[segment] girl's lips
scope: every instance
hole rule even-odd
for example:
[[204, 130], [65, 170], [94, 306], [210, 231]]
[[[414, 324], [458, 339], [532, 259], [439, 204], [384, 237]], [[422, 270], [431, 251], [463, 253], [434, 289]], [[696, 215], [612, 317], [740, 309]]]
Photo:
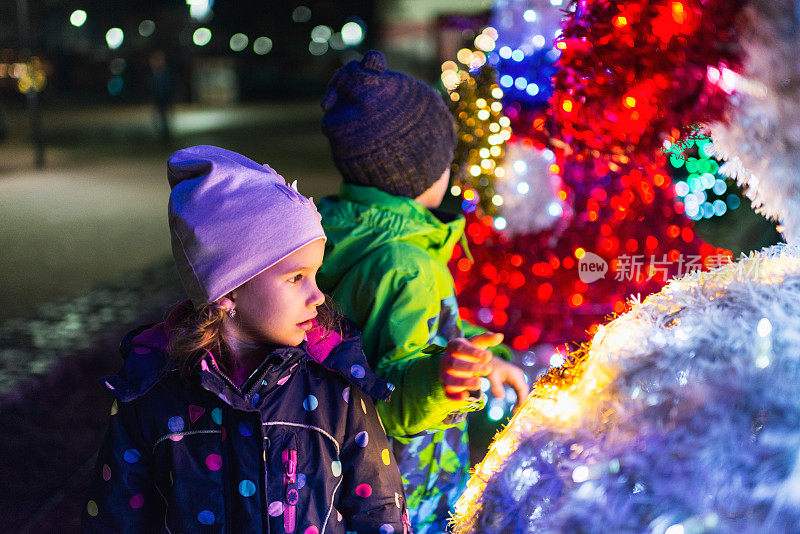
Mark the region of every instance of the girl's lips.
[[298, 323], [298, 325], [301, 329], [308, 330], [312, 328], [313, 324], [313, 319], [308, 320], [301, 323]]

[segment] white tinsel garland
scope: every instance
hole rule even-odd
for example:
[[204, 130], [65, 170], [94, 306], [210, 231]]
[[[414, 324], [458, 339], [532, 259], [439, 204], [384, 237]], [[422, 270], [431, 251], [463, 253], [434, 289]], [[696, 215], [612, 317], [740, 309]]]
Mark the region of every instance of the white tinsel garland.
[[740, 77], [729, 71], [722, 74], [721, 81], [736, 91], [728, 118], [729, 124], [711, 124], [714, 154], [728, 161], [720, 171], [735, 179], [742, 186], [757, 212], [782, 223], [784, 235], [789, 242], [800, 239], [800, 53], [800, 0], [750, 0], [746, 11], [748, 20], [744, 27], [740, 43], [745, 52], [745, 64]]
[[598, 330], [586, 352], [561, 368], [552, 381], [541, 380], [507, 428], [498, 435], [458, 504], [454, 525], [457, 533], [503, 534], [552, 532], [685, 534], [713, 532], [762, 533], [800, 533], [800, 246], [779, 245], [708, 273], [694, 273], [670, 282], [662, 291], [632, 305], [631, 310]]

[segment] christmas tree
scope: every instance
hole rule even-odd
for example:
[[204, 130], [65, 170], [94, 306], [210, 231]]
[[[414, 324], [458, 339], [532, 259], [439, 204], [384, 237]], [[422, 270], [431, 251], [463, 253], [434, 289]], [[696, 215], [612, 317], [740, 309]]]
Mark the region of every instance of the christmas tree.
[[[467, 233], [473, 261], [457, 249], [452, 266], [463, 317], [504, 334], [514, 348], [524, 351], [539, 342], [581, 341], [608, 315], [622, 312], [629, 295], [656, 292], [670, 277], [730, 262], [730, 252], [704, 243], [696, 236], [683, 202], [675, 202], [674, 188], [667, 167], [670, 156], [664, 151], [690, 133], [692, 123], [721, 117], [722, 108], [714, 103], [725, 90], [705, 79], [695, 80], [710, 65], [735, 64], [736, 58], [722, 48], [709, 51], [700, 46], [713, 22], [697, 2], [626, 2], [623, 7], [606, 2], [574, 3], [562, 30], [556, 25], [565, 13], [551, 1], [499, 1], [490, 27], [475, 38], [476, 51], [462, 50], [458, 61], [443, 66], [443, 82], [453, 88], [451, 98], [459, 129], [460, 149], [453, 171], [459, 179], [452, 193], [460, 195], [468, 216]], [[480, 111], [475, 101], [490, 109], [477, 133], [510, 123], [512, 133], [502, 146], [475, 135]], [[723, 22], [735, 16], [732, 9], [719, 9]], [[493, 78], [488, 66], [498, 70]]]

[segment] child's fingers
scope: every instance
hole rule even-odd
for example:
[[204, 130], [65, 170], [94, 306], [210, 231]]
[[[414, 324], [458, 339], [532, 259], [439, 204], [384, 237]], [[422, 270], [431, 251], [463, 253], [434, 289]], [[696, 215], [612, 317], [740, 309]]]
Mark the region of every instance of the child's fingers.
[[451, 392], [446, 392], [446, 397], [451, 400], [458, 401], [466, 400], [469, 396], [469, 393], [467, 391]]
[[502, 333], [486, 332], [485, 333], [469, 338], [469, 342], [480, 349], [488, 349], [489, 347], [493, 347], [500, 344], [504, 337]]
[[492, 356], [490, 352], [479, 347], [464, 338], [458, 338], [449, 342], [445, 354], [458, 359], [470, 362], [482, 363], [489, 362]]
[[441, 377], [441, 382], [443, 385], [446, 392], [451, 393], [456, 393], [461, 391], [476, 390], [480, 388], [480, 380], [476, 377], [459, 377], [448, 374], [444, 374]]
[[442, 369], [449, 374], [461, 377], [480, 376], [484, 376], [490, 372], [492, 368], [488, 361], [470, 361], [455, 357], [450, 354], [444, 354], [442, 361]]

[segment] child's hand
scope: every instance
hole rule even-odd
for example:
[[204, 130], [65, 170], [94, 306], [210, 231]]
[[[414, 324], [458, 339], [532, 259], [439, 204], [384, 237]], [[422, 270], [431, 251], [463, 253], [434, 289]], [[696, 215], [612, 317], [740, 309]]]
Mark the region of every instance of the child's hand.
[[492, 371], [492, 353], [485, 349], [499, 344], [503, 338], [502, 334], [488, 332], [468, 339], [458, 338], [449, 341], [441, 360], [439, 374], [440, 380], [444, 387], [447, 397], [453, 400], [463, 400], [469, 398], [469, 390], [479, 390], [480, 386], [479, 377], [489, 375]]
[[526, 381], [525, 375], [522, 369], [512, 363], [508, 362], [497, 356], [493, 356], [491, 362], [492, 369], [486, 377], [490, 382], [493, 395], [498, 398], [503, 398], [505, 394], [504, 384], [507, 384], [514, 389], [517, 395], [516, 408], [528, 396], [530, 389]]

